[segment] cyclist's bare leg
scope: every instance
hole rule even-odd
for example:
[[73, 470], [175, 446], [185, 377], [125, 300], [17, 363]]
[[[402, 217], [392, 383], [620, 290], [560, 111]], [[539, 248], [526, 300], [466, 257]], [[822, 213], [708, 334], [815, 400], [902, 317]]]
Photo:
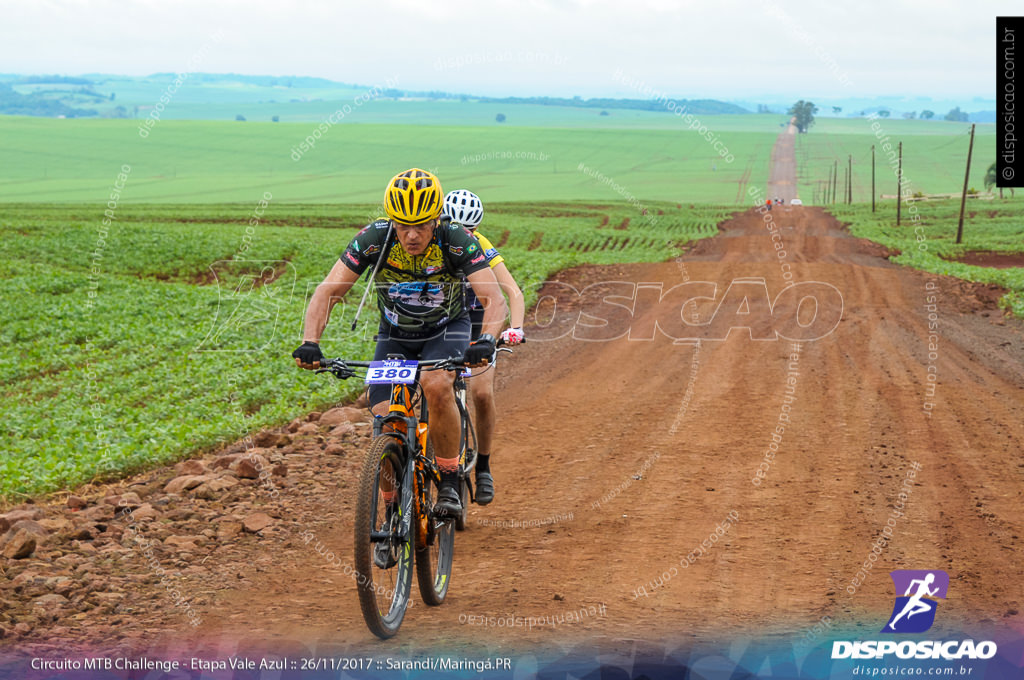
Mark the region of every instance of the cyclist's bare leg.
[[494, 481], [490, 468], [491, 449], [496, 420], [496, 409], [494, 399], [494, 369], [492, 368], [470, 379], [471, 398], [474, 405], [478, 454], [476, 465], [476, 481], [477, 487], [476, 502], [485, 506], [494, 500]]
[[492, 441], [496, 418], [496, 411], [494, 399], [494, 369], [491, 368], [468, 380], [474, 411], [474, 423], [476, 430], [478, 451], [489, 456], [492, 452]]
[[434, 447], [436, 460], [457, 460], [460, 434], [459, 414], [456, 406], [452, 386], [455, 377], [448, 371], [434, 371], [421, 373], [420, 382], [427, 400], [430, 423], [430, 437]]

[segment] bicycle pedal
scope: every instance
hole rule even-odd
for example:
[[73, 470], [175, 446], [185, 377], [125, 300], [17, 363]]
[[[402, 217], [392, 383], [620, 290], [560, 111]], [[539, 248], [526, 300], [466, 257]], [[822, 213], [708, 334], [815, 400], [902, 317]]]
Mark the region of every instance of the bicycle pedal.
[[456, 516], [438, 512], [433, 510], [431, 517], [434, 523], [434, 530], [440, 528], [456, 519]]

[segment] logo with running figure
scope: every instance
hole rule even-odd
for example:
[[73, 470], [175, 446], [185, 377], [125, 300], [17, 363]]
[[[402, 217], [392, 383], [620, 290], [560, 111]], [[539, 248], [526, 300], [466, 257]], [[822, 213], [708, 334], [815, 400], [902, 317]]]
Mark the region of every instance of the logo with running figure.
[[943, 570], [897, 570], [890, 573], [897, 594], [903, 593], [897, 596], [892, 614], [888, 622], [880, 632], [887, 633], [920, 633], [926, 631], [933, 625], [937, 606], [936, 598], [946, 599], [949, 583], [949, 575]]

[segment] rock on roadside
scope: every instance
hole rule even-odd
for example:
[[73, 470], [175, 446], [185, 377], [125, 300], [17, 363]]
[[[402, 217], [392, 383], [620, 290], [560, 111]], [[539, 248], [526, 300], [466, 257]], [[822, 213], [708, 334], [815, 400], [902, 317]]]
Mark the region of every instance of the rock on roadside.
[[35, 552], [37, 545], [36, 537], [28, 531], [21, 529], [6, 541], [3, 548], [2, 555], [6, 558], [14, 560], [24, 559], [30, 556]]

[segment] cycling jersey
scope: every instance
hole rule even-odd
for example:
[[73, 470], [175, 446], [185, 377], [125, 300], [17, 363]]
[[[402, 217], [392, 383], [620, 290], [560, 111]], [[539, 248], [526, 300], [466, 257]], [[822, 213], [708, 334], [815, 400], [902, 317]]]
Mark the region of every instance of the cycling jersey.
[[[490, 241], [477, 230], [474, 234], [483, 250], [488, 265], [493, 268], [502, 263], [504, 259]], [[471, 287], [467, 283], [467, 305], [469, 310], [483, 310], [482, 304], [476, 296]]]
[[402, 333], [413, 336], [427, 334], [455, 319], [465, 315], [467, 308], [463, 281], [466, 276], [487, 267], [487, 259], [477, 239], [461, 225], [445, 220], [434, 229], [434, 237], [424, 254], [416, 256], [408, 254], [394, 236], [390, 244], [385, 243], [389, 225], [388, 220], [379, 220], [361, 229], [340, 257], [347, 267], [360, 276], [369, 267], [375, 266], [380, 257], [384, 257], [374, 283], [382, 319]]

